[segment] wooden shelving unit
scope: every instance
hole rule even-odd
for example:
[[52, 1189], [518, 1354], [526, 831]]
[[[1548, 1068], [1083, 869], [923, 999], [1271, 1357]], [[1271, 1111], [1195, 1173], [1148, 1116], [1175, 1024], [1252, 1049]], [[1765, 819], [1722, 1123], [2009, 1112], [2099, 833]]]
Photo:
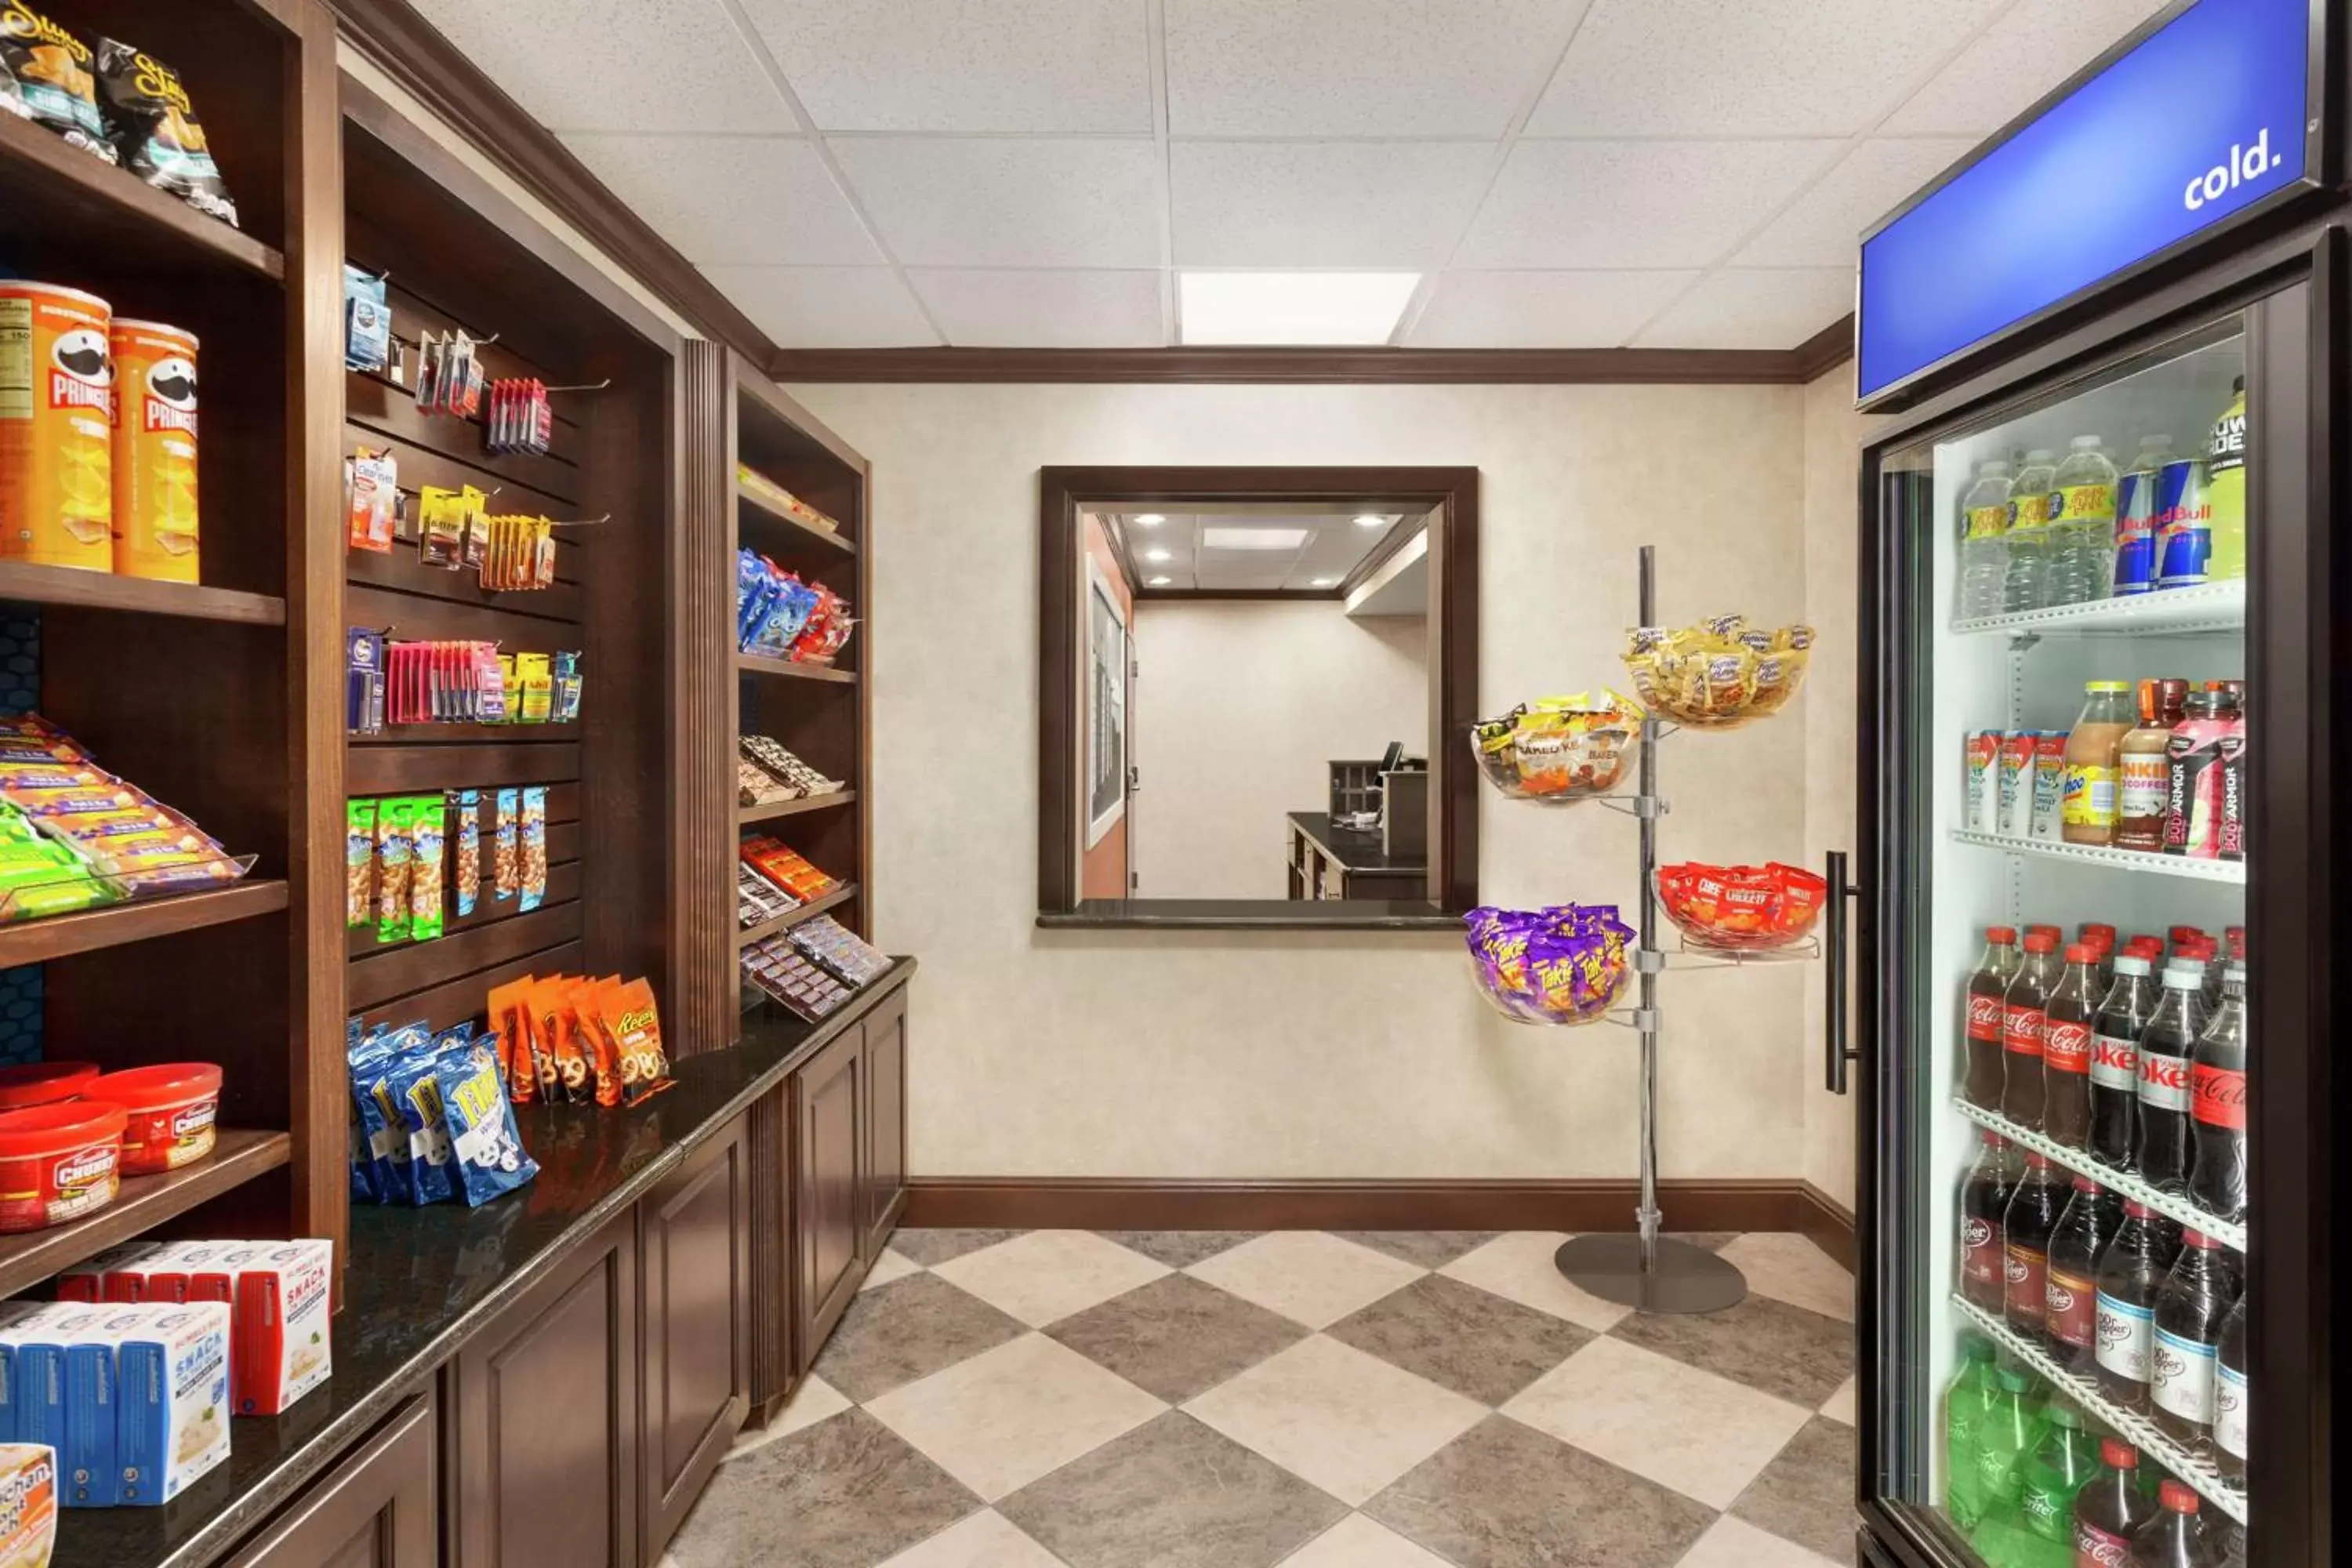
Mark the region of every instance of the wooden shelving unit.
[[857, 803], [857, 792], [851, 789], [829, 794], [761, 805], [735, 808], [738, 823], [747, 826], [809, 813], [846, 808]]
[[0, 1237], [0, 1295], [16, 1294], [62, 1270], [177, 1217], [259, 1175], [287, 1165], [294, 1142], [287, 1132], [222, 1128], [216, 1131], [215, 1151], [208, 1158], [160, 1175], [123, 1177], [117, 1199], [103, 1211], [69, 1225]]
[[738, 949], [744, 948], [791, 929], [855, 899], [858, 892], [856, 884], [843, 884], [795, 909], [741, 931], [737, 939]]
[[47, 961], [248, 919], [286, 910], [290, 902], [289, 885], [282, 879], [244, 880], [216, 889], [141, 900], [0, 926], [0, 969]]
[[210, 620], [257, 626], [283, 626], [287, 620], [286, 601], [279, 595], [147, 580], [0, 559], [0, 600], [78, 608]]
[[[12, 115], [0, 120], [0, 236], [7, 235], [18, 223], [32, 225], [41, 214], [72, 222], [85, 233], [108, 232], [142, 253], [156, 254], [180, 267], [244, 272], [274, 282], [283, 282], [287, 270], [284, 255], [276, 247], [203, 214], [123, 170], [68, 144], [46, 127]], [[213, 109], [208, 103], [205, 111], [210, 126]]]
[[740, 518], [749, 518], [751, 526], [745, 529], [745, 542], [755, 542], [752, 537], [772, 529], [789, 530], [809, 541], [846, 555], [856, 554], [856, 542], [841, 531], [827, 530], [774, 507], [761, 494], [738, 481], [736, 489]]
[[828, 683], [855, 685], [858, 679], [856, 672], [828, 666], [783, 660], [756, 655], [738, 654], [735, 660], [737, 669], [742, 673], [761, 677], [800, 679]]

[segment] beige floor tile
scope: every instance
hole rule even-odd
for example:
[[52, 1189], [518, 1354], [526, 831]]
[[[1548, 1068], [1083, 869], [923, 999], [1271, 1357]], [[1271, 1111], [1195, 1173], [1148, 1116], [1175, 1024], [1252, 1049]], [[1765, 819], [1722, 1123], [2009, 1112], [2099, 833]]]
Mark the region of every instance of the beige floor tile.
[[1723, 1246], [1718, 1255], [1740, 1268], [1753, 1290], [1851, 1322], [1854, 1317], [1853, 1276], [1802, 1236], [1793, 1233], [1748, 1233]]
[[1570, 1283], [1554, 1266], [1554, 1255], [1567, 1236], [1549, 1232], [1510, 1232], [1477, 1248], [1440, 1269], [1441, 1274], [1597, 1331], [1605, 1331], [1628, 1314], [1630, 1308], [1598, 1298]]
[[1059, 1560], [992, 1509], [975, 1514], [935, 1536], [887, 1560], [880, 1568], [1064, 1568]]
[[1351, 1506], [1357, 1507], [1485, 1417], [1486, 1410], [1475, 1402], [1319, 1334], [1281, 1352], [1183, 1405], [1185, 1412]]
[[1166, 1410], [1165, 1404], [1051, 1339], [1034, 1332], [885, 1394], [867, 1404], [868, 1413], [984, 1500], [992, 1502]]
[[852, 1407], [852, 1402], [823, 1379], [812, 1374], [794, 1391], [784, 1410], [764, 1429], [748, 1428], [739, 1436], [727, 1456], [730, 1460]]
[[1318, 1330], [1422, 1278], [1424, 1268], [1322, 1232], [1286, 1231], [1268, 1233], [1188, 1268], [1185, 1272], [1207, 1283]]
[[1832, 1561], [1727, 1515], [1720, 1518], [1679, 1562], [1676, 1568], [1837, 1568]]
[[1825, 1417], [1851, 1426], [1858, 1425], [1857, 1410], [1858, 1379], [1850, 1378], [1838, 1388], [1822, 1406], [1819, 1413]]
[[1042, 1328], [1171, 1272], [1167, 1266], [1087, 1230], [1038, 1230], [935, 1266], [932, 1272], [1034, 1328]]
[[891, 1282], [920, 1270], [920, 1266], [895, 1250], [886, 1249], [882, 1257], [875, 1262], [860, 1288], [861, 1291]]
[[1353, 1514], [1281, 1563], [1280, 1568], [1451, 1568], [1444, 1561], [1360, 1514]]
[[1502, 1414], [1717, 1509], [1727, 1508], [1808, 1420], [1810, 1411], [1615, 1339], [1602, 1338], [1587, 1346], [1505, 1405]]

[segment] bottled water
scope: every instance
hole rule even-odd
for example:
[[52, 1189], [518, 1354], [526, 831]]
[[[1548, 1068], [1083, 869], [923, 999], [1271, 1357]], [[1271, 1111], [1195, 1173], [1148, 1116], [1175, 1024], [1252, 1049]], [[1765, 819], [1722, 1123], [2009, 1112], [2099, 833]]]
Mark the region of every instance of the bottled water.
[[2051, 491], [2055, 474], [2054, 453], [2045, 448], [2029, 451], [2011, 486], [2002, 610], [2011, 614], [2042, 608], [2050, 604], [2047, 577], [2051, 553], [2050, 528]]
[[2109, 596], [2113, 583], [2116, 495], [2120, 475], [2095, 434], [2073, 437], [2067, 458], [2055, 470], [2051, 488], [2050, 555], [2044, 602], [2053, 606]]
[[2001, 614], [2008, 558], [2006, 542], [2011, 500], [2010, 464], [1994, 459], [1979, 464], [1975, 480], [1961, 500], [1961, 535], [1957, 616], [1964, 620]]

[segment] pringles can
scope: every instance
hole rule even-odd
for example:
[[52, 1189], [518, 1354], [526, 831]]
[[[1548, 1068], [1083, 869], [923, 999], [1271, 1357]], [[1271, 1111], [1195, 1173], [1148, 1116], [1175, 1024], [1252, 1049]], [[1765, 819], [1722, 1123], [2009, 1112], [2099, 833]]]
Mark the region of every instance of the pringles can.
[[118, 392], [112, 465], [114, 505], [112, 563], [116, 573], [142, 578], [194, 584], [199, 580], [196, 337], [166, 324], [118, 319], [112, 323], [110, 339]]
[[106, 301], [79, 290], [42, 283], [0, 280], [0, 556], [42, 564], [111, 572], [113, 566], [112, 439], [114, 386], [110, 340], [111, 310]]
[[2203, 584], [2210, 580], [2212, 514], [2207, 497], [2203, 464], [2196, 458], [2168, 463], [2158, 471], [2156, 499], [2156, 521], [2158, 547], [2158, 587], [2167, 589]]

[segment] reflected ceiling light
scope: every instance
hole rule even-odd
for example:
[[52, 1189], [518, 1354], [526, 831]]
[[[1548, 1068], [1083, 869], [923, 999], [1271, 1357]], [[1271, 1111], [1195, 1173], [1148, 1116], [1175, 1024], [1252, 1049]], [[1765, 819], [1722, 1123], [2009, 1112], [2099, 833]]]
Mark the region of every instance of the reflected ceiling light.
[[1421, 279], [1413, 272], [1181, 272], [1179, 277], [1182, 342], [1189, 344], [1381, 344], [1387, 342]]
[[1381, 528], [1387, 526], [1388, 519], [1381, 515], [1366, 513], [1356, 516], [1354, 521], [1359, 527], [1372, 528]]
[[1153, 527], [1162, 524], [1166, 520], [1164, 514], [1153, 513], [1135, 515], [1132, 521], [1140, 526]]
[[1201, 542], [1204, 548], [1213, 551], [1250, 551], [1293, 552], [1304, 546], [1311, 536], [1311, 531], [1304, 528], [1211, 526], [1202, 530]]
[[1153, 548], [1143, 552], [1143, 557], [1146, 561], [1157, 563], [1165, 563], [1172, 560], [1172, 554], [1169, 550], [1162, 548]]
[[1311, 580], [1310, 585], [1317, 588], [1327, 588], [1338, 585], [1339, 580], [1332, 577], [1319, 577]]
[[1173, 579], [1166, 574], [1153, 576], [1147, 579], [1147, 585], [1156, 587], [1171, 586]]

